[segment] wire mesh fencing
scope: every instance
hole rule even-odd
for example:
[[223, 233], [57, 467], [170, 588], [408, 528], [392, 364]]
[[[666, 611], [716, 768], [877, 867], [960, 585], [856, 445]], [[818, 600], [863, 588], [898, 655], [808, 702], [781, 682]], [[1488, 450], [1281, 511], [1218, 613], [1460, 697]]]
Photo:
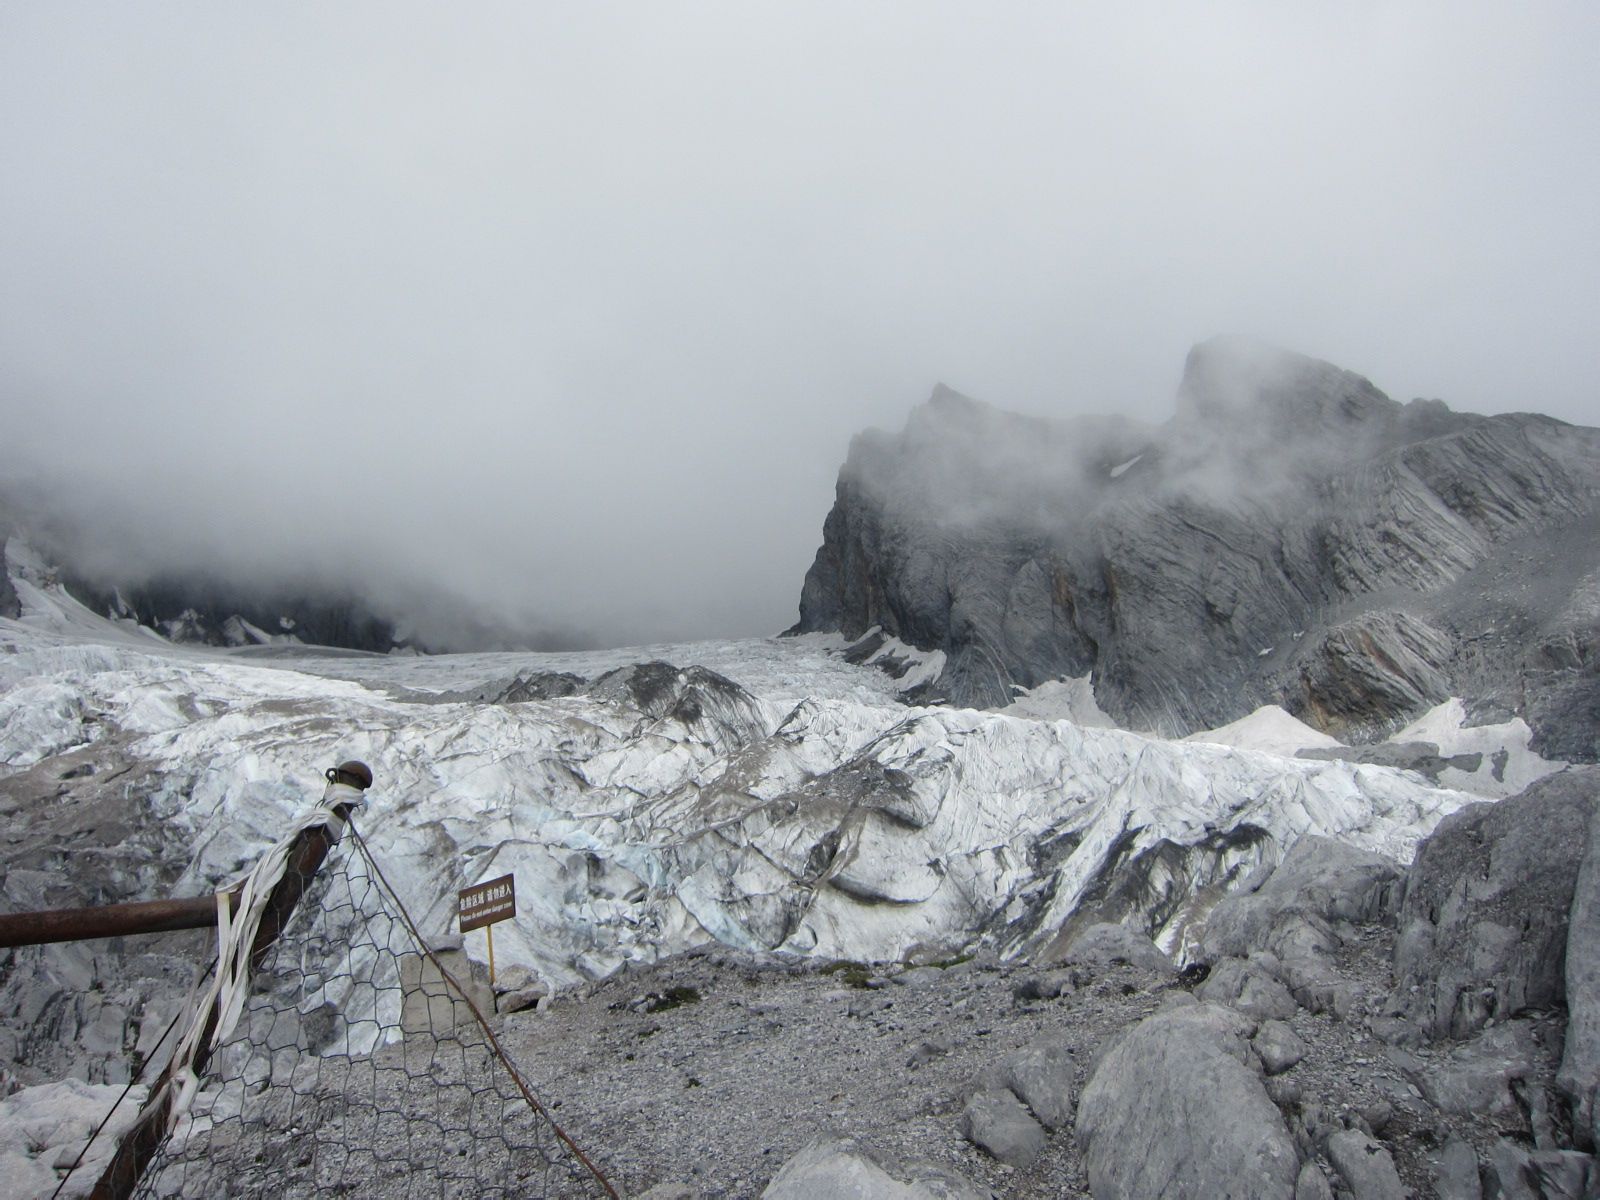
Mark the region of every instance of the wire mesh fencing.
[[133, 1195], [140, 1197], [242, 1197], [301, 1195], [389, 1198], [526, 1197], [603, 1197], [616, 1193], [535, 1098], [463, 988], [428, 950], [353, 826], [312, 880], [288, 924], [258, 965], [234, 1031], [216, 1048], [197, 1093], [145, 1170]]

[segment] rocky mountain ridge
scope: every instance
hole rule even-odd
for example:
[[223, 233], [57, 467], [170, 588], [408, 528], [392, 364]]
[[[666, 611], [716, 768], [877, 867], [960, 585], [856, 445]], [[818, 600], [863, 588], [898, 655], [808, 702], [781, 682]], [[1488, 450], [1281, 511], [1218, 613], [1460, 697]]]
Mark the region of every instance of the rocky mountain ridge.
[[1600, 431], [1527, 414], [1487, 417], [1452, 412], [1437, 400], [1397, 404], [1352, 372], [1236, 339], [1215, 339], [1190, 352], [1174, 418], [1159, 429], [1107, 418], [1053, 421], [1004, 413], [940, 387], [897, 436], [869, 431], [855, 439], [802, 594], [797, 632], [836, 631], [854, 639], [874, 629], [946, 658], [942, 675], [924, 694], [958, 704], [1005, 705], [1016, 688], [1092, 673], [1099, 705], [1125, 726], [1177, 733], [1216, 726], [1270, 703], [1348, 741], [1380, 737], [1450, 695], [1462, 695], [1485, 720], [1524, 715], [1551, 757], [1593, 761], [1600, 678]]

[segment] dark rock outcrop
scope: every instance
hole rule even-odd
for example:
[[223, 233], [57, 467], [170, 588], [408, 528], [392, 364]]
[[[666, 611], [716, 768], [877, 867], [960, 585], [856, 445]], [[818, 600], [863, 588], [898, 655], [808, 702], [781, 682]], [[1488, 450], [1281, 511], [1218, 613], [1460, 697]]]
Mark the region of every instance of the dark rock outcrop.
[[172, 641], [223, 646], [248, 646], [287, 636], [308, 644], [385, 653], [399, 641], [394, 623], [376, 615], [360, 600], [333, 590], [323, 594], [295, 594], [287, 590], [255, 589], [198, 578], [168, 577], [125, 588], [67, 575], [62, 582], [75, 598], [106, 617], [129, 620], [155, 630]]
[[1594, 802], [1600, 802], [1600, 780], [1591, 780], [1591, 813], [1588, 836], [1575, 882], [1566, 943], [1565, 982], [1569, 1017], [1558, 1083], [1573, 1104], [1575, 1132], [1581, 1145], [1600, 1146], [1600, 1065], [1600, 821], [1593, 817]]
[[946, 652], [945, 671], [930, 692], [959, 704], [1003, 705], [1016, 687], [1093, 672], [1099, 704], [1123, 723], [1171, 732], [1218, 726], [1270, 702], [1348, 740], [1379, 734], [1452, 694], [1524, 713], [1549, 751], [1593, 759], [1597, 676], [1600, 432], [1533, 415], [1485, 417], [1453, 413], [1437, 401], [1396, 404], [1362, 378], [1321, 362], [1231, 339], [1215, 339], [1190, 353], [1174, 419], [1157, 429], [1118, 419], [1050, 421], [1004, 413], [939, 387], [898, 436], [871, 431], [855, 438], [802, 593], [797, 631], [839, 631], [857, 638], [875, 626], [915, 647]]
[[6, 544], [9, 537], [9, 532], [4, 521], [0, 518], [0, 617], [9, 618], [17, 618], [21, 612], [20, 600], [12, 583], [6, 558]]

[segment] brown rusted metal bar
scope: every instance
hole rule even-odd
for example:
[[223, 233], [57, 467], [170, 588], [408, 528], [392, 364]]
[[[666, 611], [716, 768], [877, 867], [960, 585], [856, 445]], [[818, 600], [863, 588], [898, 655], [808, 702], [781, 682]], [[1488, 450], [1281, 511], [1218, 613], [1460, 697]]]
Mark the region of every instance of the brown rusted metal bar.
[[[132, 1195], [145, 1169], [166, 1137], [173, 1102], [172, 1077], [174, 1064], [170, 1062], [149, 1092], [150, 1099], [135, 1123], [119, 1140], [117, 1152], [90, 1194], [90, 1200], [125, 1200]], [[284, 874], [268, 898], [251, 951], [251, 970], [258, 969], [336, 840], [326, 823], [302, 830], [291, 849]], [[202, 1075], [211, 1057], [209, 1044], [220, 1015], [214, 1000], [205, 1016], [192, 1068], [196, 1076]], [[371, 773], [361, 764], [347, 763], [328, 771], [329, 780], [364, 787], [371, 782]], [[347, 821], [354, 805], [338, 804], [332, 810], [341, 821]], [[347, 769], [359, 766], [366, 774], [364, 783], [349, 776]]]
[[0, 915], [0, 948], [214, 927], [217, 921], [217, 900], [213, 894], [202, 897], [138, 902], [96, 907], [17, 913]]

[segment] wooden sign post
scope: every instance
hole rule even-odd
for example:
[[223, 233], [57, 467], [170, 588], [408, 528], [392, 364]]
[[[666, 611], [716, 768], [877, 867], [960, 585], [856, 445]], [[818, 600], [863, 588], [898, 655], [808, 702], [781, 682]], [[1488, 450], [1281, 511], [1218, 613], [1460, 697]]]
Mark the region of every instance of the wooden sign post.
[[516, 913], [514, 875], [507, 874], [498, 878], [458, 891], [458, 907], [460, 930], [463, 934], [480, 927], [485, 929], [487, 939], [489, 979], [492, 986], [495, 977], [492, 929], [494, 923], [514, 917]]

